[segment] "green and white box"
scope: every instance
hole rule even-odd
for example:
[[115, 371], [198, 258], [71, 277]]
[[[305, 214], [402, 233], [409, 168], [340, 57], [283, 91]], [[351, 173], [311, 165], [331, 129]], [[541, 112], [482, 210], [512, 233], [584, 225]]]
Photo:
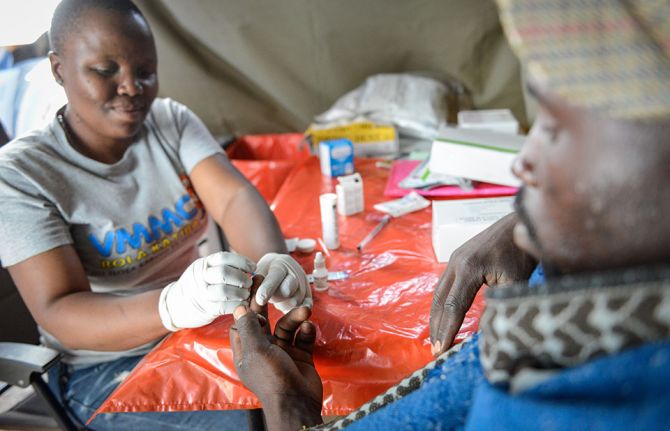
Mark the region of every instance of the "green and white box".
[[438, 131], [438, 136], [433, 142], [431, 151], [429, 167], [432, 172], [466, 178], [478, 181], [515, 187], [519, 187], [520, 181], [511, 174], [512, 163], [518, 154], [526, 138], [522, 136], [485, 130], [467, 130], [450, 127], [443, 127]]

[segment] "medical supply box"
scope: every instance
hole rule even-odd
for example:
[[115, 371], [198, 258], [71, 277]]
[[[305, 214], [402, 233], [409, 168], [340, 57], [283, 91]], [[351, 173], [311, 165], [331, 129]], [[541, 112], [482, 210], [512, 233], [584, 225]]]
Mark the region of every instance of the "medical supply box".
[[366, 121], [335, 126], [311, 125], [305, 133], [308, 136], [314, 147], [320, 146], [321, 142], [336, 139], [347, 139], [352, 142], [356, 157], [367, 156], [381, 156], [393, 154], [397, 154], [399, 149], [398, 139], [395, 127], [391, 125], [378, 124]]
[[489, 130], [503, 133], [516, 134], [520, 131], [518, 122], [509, 109], [491, 109], [489, 110], [474, 110], [460, 111], [457, 116], [458, 120], [458, 127], [462, 129], [468, 129]]
[[354, 171], [354, 151], [352, 142], [348, 139], [333, 139], [320, 142], [319, 147], [319, 154], [321, 170], [322, 174], [334, 177], [344, 175], [351, 175]]
[[354, 173], [353, 175], [341, 176], [338, 179], [338, 184], [336, 185], [337, 205], [337, 209], [338, 213], [344, 216], [348, 216], [360, 213], [364, 211], [364, 197], [363, 180], [359, 173]]
[[441, 263], [447, 262], [453, 252], [464, 243], [506, 215], [513, 211], [514, 197], [466, 199], [453, 200], [433, 201], [432, 206], [433, 213], [432, 218], [432, 243], [437, 260]]
[[429, 166], [431, 172], [465, 178], [488, 183], [517, 187], [521, 182], [511, 174], [512, 163], [521, 149], [526, 137], [517, 135], [486, 130], [469, 130], [450, 127], [444, 127], [439, 130], [437, 138], [433, 141], [431, 151]]

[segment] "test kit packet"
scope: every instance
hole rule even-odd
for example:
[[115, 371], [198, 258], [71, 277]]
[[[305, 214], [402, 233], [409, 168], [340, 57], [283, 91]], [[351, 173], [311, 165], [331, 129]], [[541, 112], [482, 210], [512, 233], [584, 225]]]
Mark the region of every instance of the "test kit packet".
[[375, 209], [381, 212], [387, 213], [393, 217], [397, 217], [425, 208], [430, 205], [430, 201], [413, 191], [401, 198], [376, 204], [374, 206]]
[[352, 142], [348, 139], [338, 139], [326, 140], [319, 143], [319, 154], [321, 171], [323, 175], [327, 175], [333, 177], [352, 174], [354, 171], [354, 150]]

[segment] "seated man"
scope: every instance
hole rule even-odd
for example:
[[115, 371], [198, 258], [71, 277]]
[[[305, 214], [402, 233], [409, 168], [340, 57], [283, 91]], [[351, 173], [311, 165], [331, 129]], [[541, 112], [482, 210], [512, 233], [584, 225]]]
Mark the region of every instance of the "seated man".
[[[428, 366], [344, 419], [322, 426], [326, 429], [593, 429], [664, 429], [670, 427], [670, 394], [670, 222], [670, 141], [670, 3], [585, 1], [573, 6], [571, 2], [499, 0], [502, 20], [509, 39], [529, 73], [529, 89], [540, 104], [539, 114], [513, 169], [523, 184], [516, 201], [516, 213], [473, 241], [494, 249], [497, 242], [513, 238], [517, 252], [509, 258], [516, 268], [503, 276], [494, 270], [488, 280], [517, 279], [530, 273], [533, 262], [542, 262], [546, 277], [531, 286], [525, 282], [488, 290], [486, 311], [480, 322], [481, 333], [446, 352]], [[271, 430], [297, 429], [321, 423], [322, 390], [311, 356], [316, 333], [306, 308], [295, 309], [278, 322], [273, 335], [253, 304], [235, 309], [236, 328], [230, 336], [241, 380], [260, 398]], [[451, 342], [448, 325], [433, 319], [434, 350], [438, 352]], [[465, 296], [441, 291], [433, 311]], [[475, 276], [452, 271], [448, 277], [472, 277], [472, 285], [485, 281], [475, 263]], [[459, 281], [442, 280], [453, 289]]]

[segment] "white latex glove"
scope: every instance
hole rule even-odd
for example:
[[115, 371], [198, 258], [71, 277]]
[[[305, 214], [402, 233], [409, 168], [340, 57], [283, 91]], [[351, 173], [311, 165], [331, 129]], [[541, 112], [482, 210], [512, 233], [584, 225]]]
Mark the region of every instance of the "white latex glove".
[[249, 298], [252, 281], [251, 275], [255, 269], [255, 264], [243, 256], [228, 252], [219, 252], [196, 260], [187, 268], [177, 281], [170, 284], [162, 290], [159, 301], [159, 312], [162, 323], [170, 331], [203, 326], [211, 322], [220, 315], [231, 314], [236, 306], [244, 302]]
[[255, 299], [259, 305], [266, 305], [268, 301], [285, 314], [293, 308], [303, 305], [311, 308], [313, 304], [312, 294], [307, 277], [302, 267], [291, 256], [284, 254], [270, 253], [263, 256], [257, 264], [256, 273], [265, 276], [257, 291]]

